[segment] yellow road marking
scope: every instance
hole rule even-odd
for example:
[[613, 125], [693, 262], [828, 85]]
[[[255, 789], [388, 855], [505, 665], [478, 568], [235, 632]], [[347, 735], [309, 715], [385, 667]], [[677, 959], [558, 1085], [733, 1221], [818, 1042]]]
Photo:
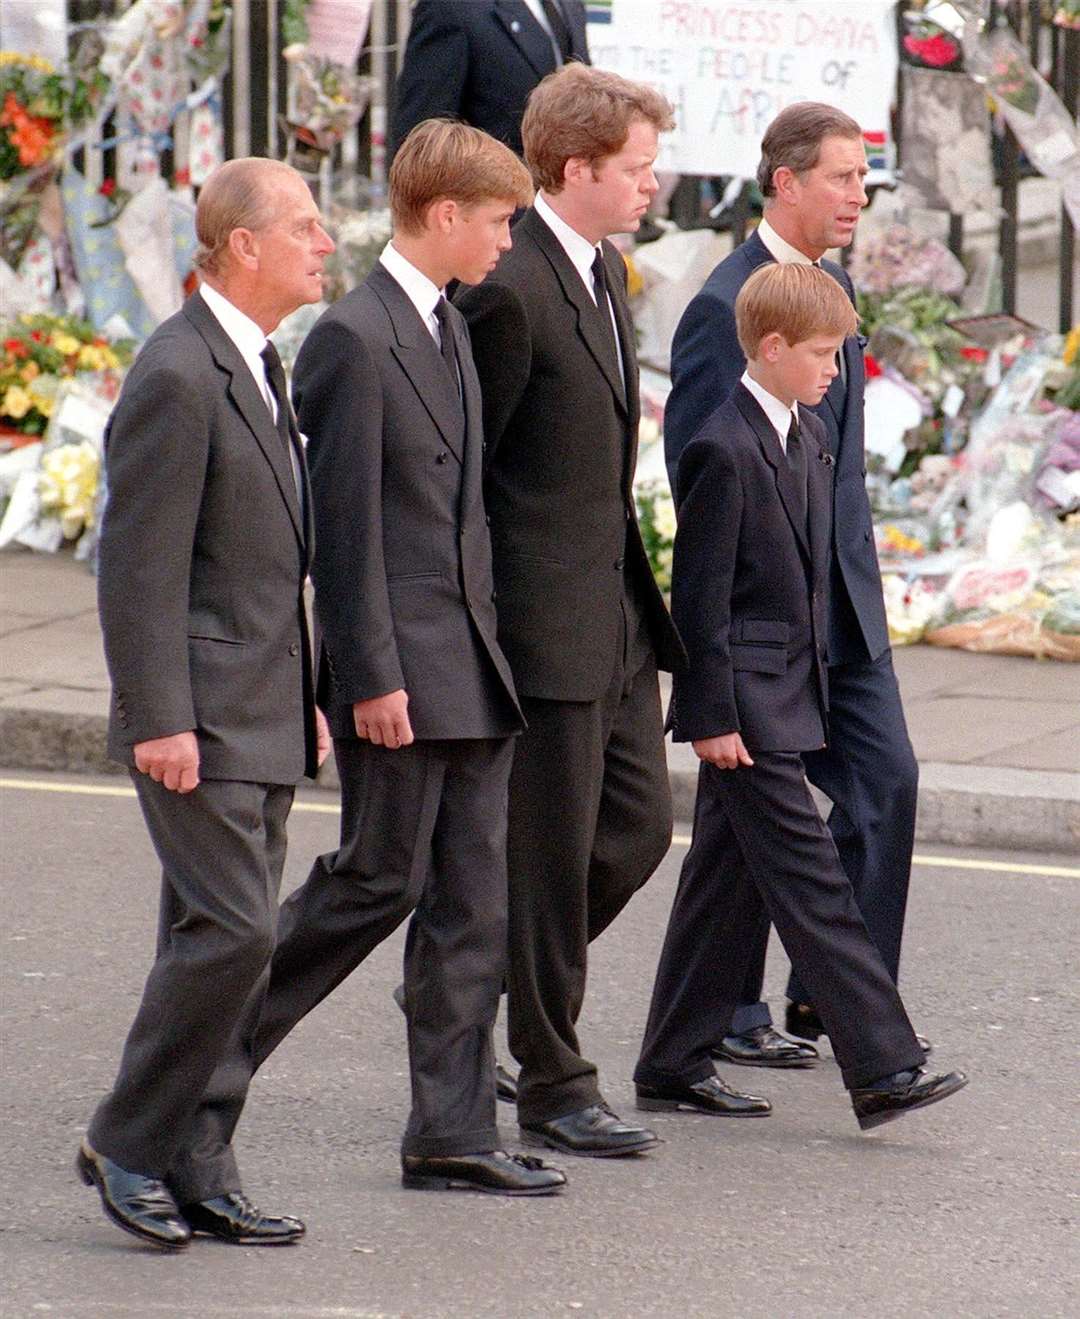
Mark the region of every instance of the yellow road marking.
[[[923, 867], [1080, 879], [1080, 868], [1032, 863], [1017, 863], [962, 857], [952, 857], [916, 854], [912, 858], [913, 865]], [[119, 785], [79, 784], [26, 779], [0, 777], [0, 789], [36, 791], [82, 795], [132, 798], [136, 795], [133, 788]], [[340, 815], [340, 805], [336, 803], [321, 803], [304, 800], [295, 802], [292, 808], [295, 812]], [[685, 834], [673, 834], [672, 845], [688, 847], [692, 838]]]

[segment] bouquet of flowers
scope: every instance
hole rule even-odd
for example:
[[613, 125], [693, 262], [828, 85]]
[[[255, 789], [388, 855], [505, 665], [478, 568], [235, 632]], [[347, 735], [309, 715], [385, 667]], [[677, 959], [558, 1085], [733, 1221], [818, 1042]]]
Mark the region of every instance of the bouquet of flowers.
[[988, 80], [990, 89], [993, 95], [1026, 114], [1034, 114], [1038, 104], [1040, 92], [1039, 85], [1026, 58], [1002, 44], [997, 49]]
[[289, 46], [282, 52], [289, 65], [287, 122], [304, 142], [320, 151], [329, 151], [358, 122], [365, 110], [375, 79], [359, 75], [344, 66], [313, 54], [305, 46]]
[[118, 391], [121, 369], [132, 360], [132, 345], [126, 341], [111, 343], [87, 323], [68, 316], [26, 314], [0, 327], [3, 355], [0, 359], [0, 427], [18, 435], [36, 437], [43, 434], [54, 408], [58, 389], [63, 379], [85, 373], [99, 374], [101, 387], [111, 397]]
[[903, 49], [907, 62], [917, 66], [941, 70], [956, 71], [962, 66], [962, 50], [958, 41], [948, 32], [937, 24], [919, 15], [904, 14], [904, 22], [907, 29], [902, 42]]
[[636, 485], [634, 490], [640, 528], [644, 545], [654, 576], [661, 591], [666, 595], [670, 594], [674, 539], [676, 530], [676, 518], [673, 501], [666, 482], [661, 480], [649, 480]]
[[61, 444], [42, 456], [38, 489], [41, 511], [48, 516], [59, 518], [63, 539], [73, 540], [85, 530], [92, 530], [95, 522], [100, 457], [96, 446], [88, 440], [75, 444]]

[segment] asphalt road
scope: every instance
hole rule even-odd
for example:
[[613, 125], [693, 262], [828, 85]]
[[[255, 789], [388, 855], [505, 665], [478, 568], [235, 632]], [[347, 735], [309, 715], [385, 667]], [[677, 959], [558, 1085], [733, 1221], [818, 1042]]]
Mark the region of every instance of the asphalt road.
[[[968, 1069], [972, 1084], [957, 1098], [865, 1136], [859, 1133], [830, 1057], [813, 1072], [783, 1074], [728, 1067], [729, 1080], [774, 1099], [775, 1113], [764, 1122], [657, 1114], [651, 1121], [665, 1142], [654, 1153], [629, 1160], [564, 1160], [572, 1184], [559, 1199], [510, 1201], [472, 1194], [408, 1192], [400, 1187], [396, 1154], [408, 1096], [402, 1019], [389, 997], [400, 971], [400, 931], [294, 1033], [259, 1074], [238, 1140], [247, 1189], [265, 1208], [304, 1216], [310, 1235], [295, 1249], [240, 1249], [200, 1239], [182, 1256], [164, 1256], [113, 1229], [71, 1167], [91, 1107], [109, 1083], [150, 961], [156, 904], [157, 870], [136, 809], [120, 780], [43, 780], [15, 774], [0, 778], [3, 1179], [0, 1315], [84, 1319], [239, 1316], [513, 1319], [566, 1314], [624, 1317], [996, 1316], [1061, 1316], [1078, 1314], [1078, 948], [1080, 944], [1080, 861], [1076, 858], [931, 851], [947, 864], [919, 864], [915, 870], [905, 956], [905, 994], [915, 1025], [935, 1040], [935, 1063]], [[659, 873], [595, 947], [581, 1031], [616, 1108], [632, 1114], [631, 1075], [658, 949], [685, 843], [685, 828]], [[302, 879], [314, 853], [334, 847], [337, 819], [326, 793], [307, 794], [290, 821], [289, 887]], [[776, 949], [768, 982], [774, 1002], [782, 1001], [784, 961]], [[500, 1105], [506, 1143], [514, 1148], [513, 1110]]]

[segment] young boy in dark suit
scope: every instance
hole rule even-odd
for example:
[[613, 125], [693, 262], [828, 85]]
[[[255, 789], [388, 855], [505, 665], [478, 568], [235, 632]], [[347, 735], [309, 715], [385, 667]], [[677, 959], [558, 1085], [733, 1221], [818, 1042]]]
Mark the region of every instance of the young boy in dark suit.
[[688, 649], [689, 667], [675, 678], [671, 717], [675, 740], [690, 741], [702, 762], [691, 848], [685, 860], [656, 978], [642, 1052], [635, 1073], [639, 1110], [688, 1109], [737, 1116], [766, 1116], [771, 1106], [763, 1099], [732, 1109], [728, 1089], [715, 1073], [709, 1049], [729, 1031], [756, 931], [767, 913], [822, 1016], [861, 1128], [872, 1127], [952, 1094], [967, 1083], [963, 1073], [930, 1074], [896, 987], [866, 930], [830, 834], [819, 816], [805, 780], [802, 753], [825, 746], [827, 733], [826, 623], [832, 470], [822, 423], [805, 409], [821, 400], [837, 371], [836, 351], [855, 328], [855, 311], [836, 282], [814, 266], [768, 264], [749, 277], [736, 302], [737, 331], [748, 365], [740, 383], [682, 451], [675, 483], [679, 517], [673, 564], [672, 614]]

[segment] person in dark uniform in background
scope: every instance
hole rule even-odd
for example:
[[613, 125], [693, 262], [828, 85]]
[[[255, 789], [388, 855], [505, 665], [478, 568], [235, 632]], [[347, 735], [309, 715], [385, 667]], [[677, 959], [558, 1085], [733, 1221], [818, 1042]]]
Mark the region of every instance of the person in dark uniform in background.
[[528, 96], [541, 79], [568, 61], [590, 62], [586, 41], [586, 18], [583, 0], [417, 0], [395, 89], [391, 139], [394, 152], [416, 124], [430, 116], [456, 116], [494, 136], [522, 156], [521, 122]]

